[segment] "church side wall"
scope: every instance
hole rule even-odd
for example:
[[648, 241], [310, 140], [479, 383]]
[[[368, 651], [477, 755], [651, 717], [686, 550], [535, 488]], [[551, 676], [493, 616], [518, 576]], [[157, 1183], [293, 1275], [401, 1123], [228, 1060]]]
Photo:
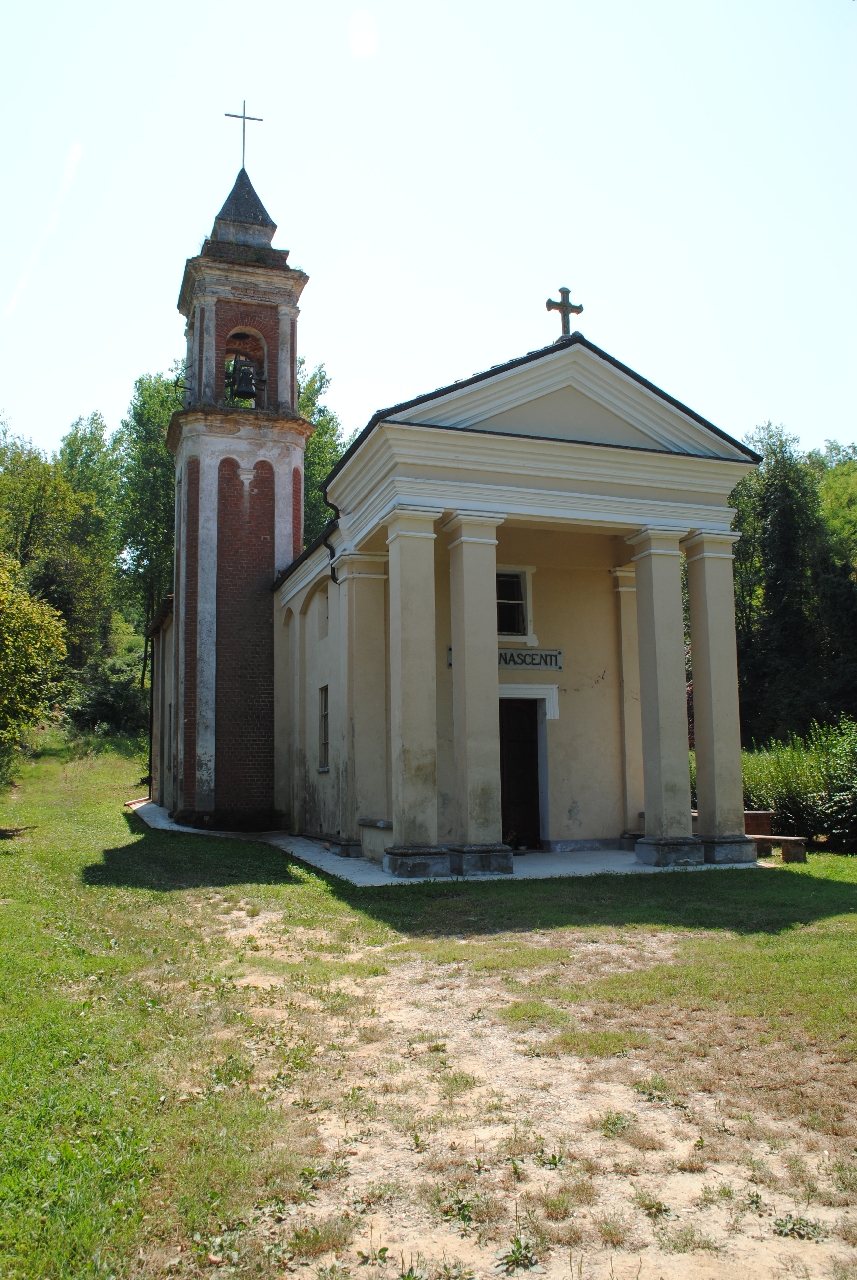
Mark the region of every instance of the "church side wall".
[[[302, 678], [300, 684], [303, 713], [296, 727], [297, 735], [294, 763], [300, 782], [300, 793], [294, 824], [296, 828], [309, 834], [336, 836], [342, 832], [341, 806], [342, 780], [347, 768], [344, 747], [344, 699], [341, 684], [340, 641], [340, 588], [327, 577], [309, 590], [300, 606], [300, 620], [304, 633]], [[321, 689], [327, 689], [328, 733], [327, 764], [323, 759], [321, 736]]]

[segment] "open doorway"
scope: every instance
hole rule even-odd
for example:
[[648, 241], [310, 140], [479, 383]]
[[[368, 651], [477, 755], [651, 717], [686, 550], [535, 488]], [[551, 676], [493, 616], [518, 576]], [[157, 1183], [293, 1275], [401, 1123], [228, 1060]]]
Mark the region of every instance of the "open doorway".
[[538, 702], [534, 699], [501, 698], [499, 703], [500, 729], [502, 834], [504, 842], [516, 850], [540, 848], [539, 745]]

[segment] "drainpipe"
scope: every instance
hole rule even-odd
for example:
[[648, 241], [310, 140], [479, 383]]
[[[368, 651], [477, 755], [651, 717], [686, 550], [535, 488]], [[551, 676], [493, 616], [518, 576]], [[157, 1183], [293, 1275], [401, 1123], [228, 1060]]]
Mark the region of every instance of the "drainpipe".
[[[322, 540], [322, 543], [329, 552], [330, 562], [330, 576], [335, 585], [339, 585], [333, 562], [335, 555], [335, 550], [325, 536]], [[328, 508], [333, 511], [337, 521], [341, 518], [340, 510], [332, 503], [328, 499], [326, 490], [323, 486], [320, 491], [322, 496], [323, 501]]]

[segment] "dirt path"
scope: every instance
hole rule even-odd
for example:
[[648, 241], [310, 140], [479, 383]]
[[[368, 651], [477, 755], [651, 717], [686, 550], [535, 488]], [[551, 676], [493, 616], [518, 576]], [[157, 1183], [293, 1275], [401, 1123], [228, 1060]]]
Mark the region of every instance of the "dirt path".
[[[706, 1035], [706, 1014], [683, 1018], [575, 1006], [575, 1025], [584, 1029], [612, 1017], [633, 1047], [590, 1060], [558, 1048], [557, 1033], [568, 1020], [557, 1008], [557, 1026], [544, 1026], [544, 1001], [529, 1021], [527, 996], [555, 975], [558, 947], [577, 972], [621, 972], [671, 961], [677, 948], [668, 932], [532, 934], [525, 941], [530, 960], [522, 975], [484, 970], [459, 959], [446, 963], [383, 947], [326, 950], [323, 931], [288, 928], [275, 912], [252, 919], [240, 910], [220, 919], [245, 964], [237, 983], [246, 988], [256, 1026], [291, 1030], [313, 1046], [313, 1069], [284, 1076], [257, 1046], [253, 1084], [278, 1108], [295, 1109], [311, 1120], [316, 1144], [293, 1194], [259, 1206], [250, 1229], [285, 1272], [320, 1276], [452, 1280], [532, 1272], [550, 1277], [684, 1278], [857, 1276], [857, 1218], [847, 1208], [857, 1202], [857, 1143], [845, 1124], [841, 1135], [817, 1135], [793, 1117], [765, 1113], [754, 1100], [748, 1054], [763, 1073], [764, 1057], [744, 1020], [718, 1030], [719, 1046], [706, 1060], [700, 1088], [687, 1087], [690, 1076], [662, 1068], [683, 1063], [683, 1046]], [[337, 964], [341, 976], [319, 985], [300, 976], [324, 960]], [[779, 1065], [797, 1071], [798, 1056], [786, 1063], [780, 1045]], [[804, 1052], [799, 1070], [814, 1070]], [[733, 1088], [743, 1068], [743, 1093]]]

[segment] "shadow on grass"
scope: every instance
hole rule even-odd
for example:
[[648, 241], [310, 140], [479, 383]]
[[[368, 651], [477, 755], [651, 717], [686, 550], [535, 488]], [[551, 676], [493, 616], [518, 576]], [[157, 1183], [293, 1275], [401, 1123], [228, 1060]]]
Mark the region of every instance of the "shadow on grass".
[[373, 888], [358, 886], [308, 867], [272, 846], [245, 841], [153, 831], [134, 815], [127, 815], [129, 843], [105, 850], [102, 862], [82, 869], [86, 884], [166, 891], [242, 885], [264, 897], [265, 887], [286, 889], [271, 906], [288, 908], [288, 894], [305, 890], [306, 877], [293, 875], [297, 865], [328, 886], [335, 900], [405, 934], [432, 937], [526, 931], [536, 928], [645, 925], [697, 929], [723, 929], [743, 933], [774, 933], [857, 911], [857, 884], [815, 877], [803, 871], [750, 869], [697, 871], [633, 875], [603, 875], [536, 880], [404, 884]]

